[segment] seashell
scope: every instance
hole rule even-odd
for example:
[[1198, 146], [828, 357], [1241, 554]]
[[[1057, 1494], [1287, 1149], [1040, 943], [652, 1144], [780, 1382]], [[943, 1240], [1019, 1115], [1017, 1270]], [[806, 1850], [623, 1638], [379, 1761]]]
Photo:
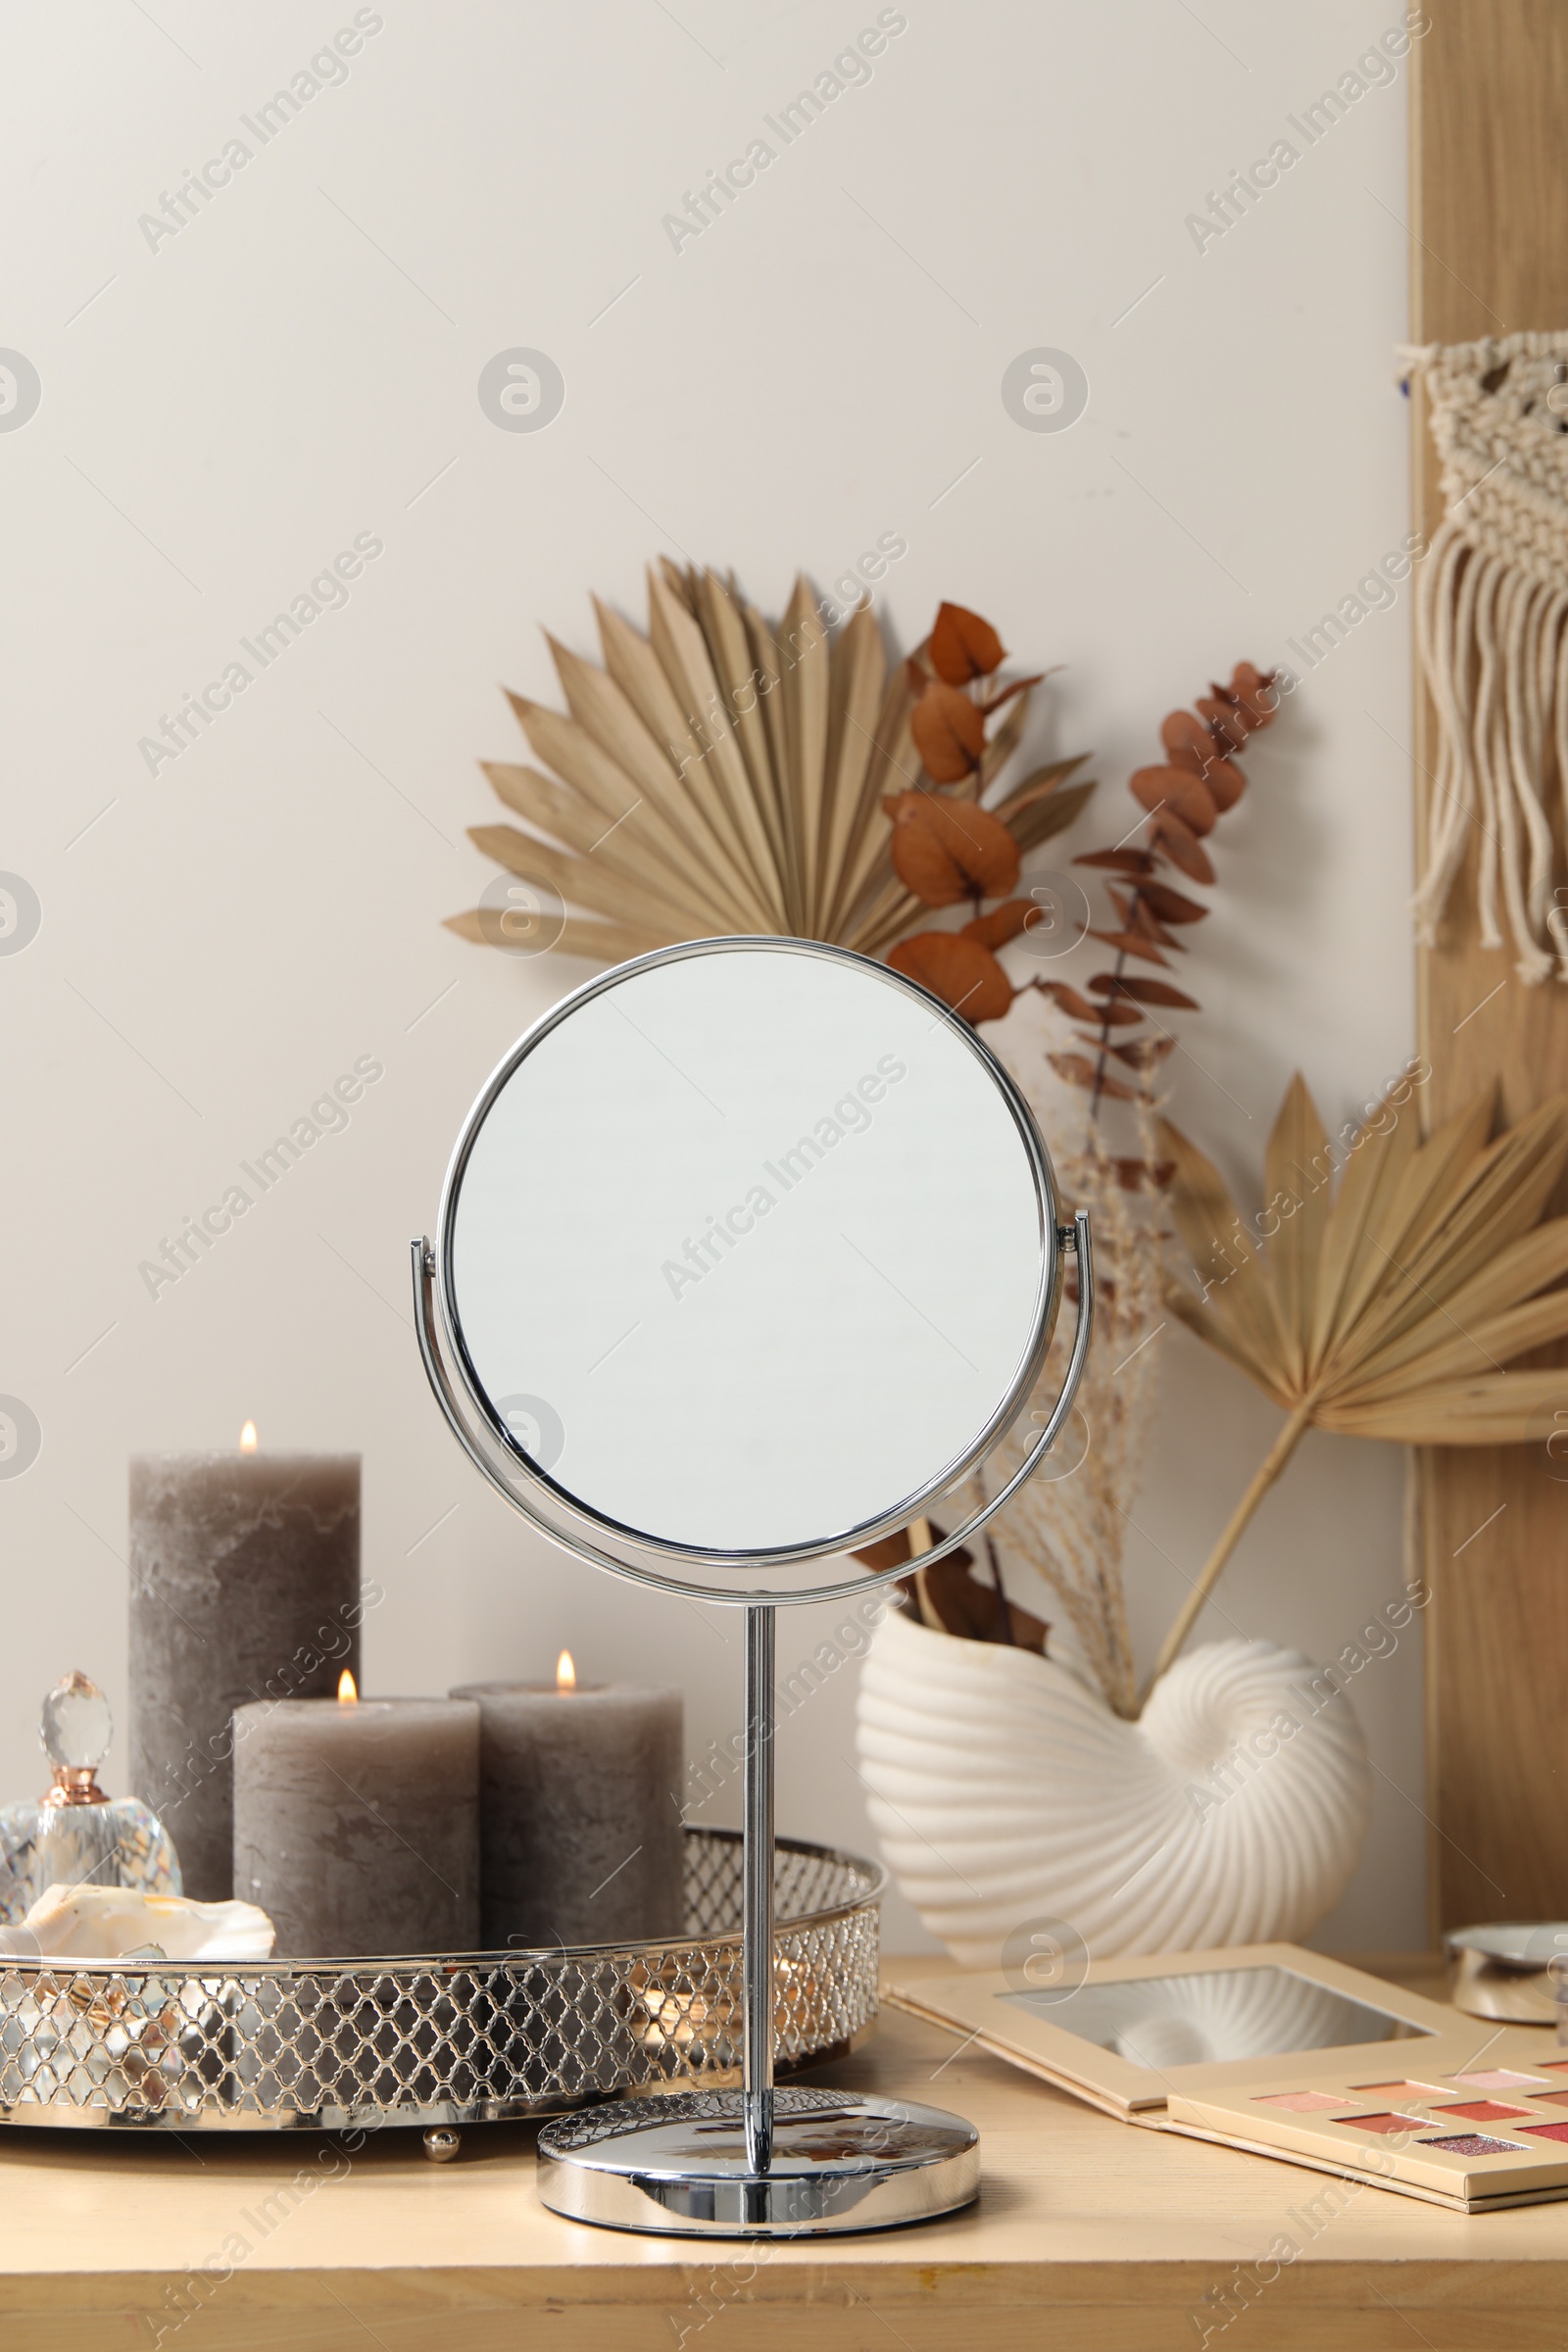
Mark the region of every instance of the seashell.
[[955, 1639], [892, 1610], [879, 1624], [861, 1674], [857, 1743], [873, 1824], [895, 1879], [925, 1924], [964, 1966], [996, 1969], [1004, 1937], [1029, 1919], [1069, 1923], [1095, 1957], [1300, 1940], [1338, 1901], [1358, 1860], [1370, 1813], [1370, 1771], [1361, 1730], [1346, 1696], [1299, 1653], [1267, 1642], [1219, 1642], [1182, 1655], [1155, 1688], [1139, 1723], [1118, 1719], [1096, 1691], [1060, 1663], [1022, 1649]]
[[51, 1886], [30, 1908], [22, 1926], [5, 1932], [6, 1948], [31, 1956], [112, 1959], [150, 1951], [175, 1962], [259, 1960], [270, 1957], [275, 1934], [270, 1919], [255, 1905], [233, 1900], [209, 1904], [178, 1896], [153, 1894], [137, 1887]]

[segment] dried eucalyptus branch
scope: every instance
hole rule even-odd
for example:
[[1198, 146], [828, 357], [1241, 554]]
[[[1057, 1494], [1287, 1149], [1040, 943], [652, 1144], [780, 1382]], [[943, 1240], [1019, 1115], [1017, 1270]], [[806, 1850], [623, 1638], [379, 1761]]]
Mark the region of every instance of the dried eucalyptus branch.
[[[1253, 734], [1269, 724], [1279, 709], [1272, 675], [1241, 662], [1227, 687], [1216, 684], [1195, 709], [1168, 711], [1160, 728], [1166, 762], [1135, 770], [1128, 787], [1147, 814], [1143, 844], [1081, 855], [1072, 862], [1117, 876], [1108, 886], [1115, 927], [1089, 933], [1116, 951], [1113, 967], [1089, 979], [1087, 997], [1065, 982], [1036, 982], [1060, 1011], [1081, 1024], [1074, 1041], [1087, 1051], [1053, 1052], [1049, 1058], [1059, 1077], [1091, 1094], [1091, 1119], [1097, 1118], [1105, 1100], [1130, 1102], [1147, 1098], [1152, 1075], [1177, 1041], [1156, 1017], [1148, 1029], [1149, 1009], [1199, 1010], [1198, 1002], [1169, 982], [1126, 969], [1130, 959], [1168, 969], [1172, 956], [1187, 952], [1185, 929], [1205, 919], [1210, 909], [1160, 877], [1169, 866], [1202, 886], [1217, 880], [1204, 844], [1221, 814], [1237, 805], [1247, 781], [1236, 760]], [[1130, 1080], [1109, 1069], [1112, 1058], [1133, 1075]], [[1143, 1181], [1138, 1162], [1129, 1162], [1131, 1181]]]

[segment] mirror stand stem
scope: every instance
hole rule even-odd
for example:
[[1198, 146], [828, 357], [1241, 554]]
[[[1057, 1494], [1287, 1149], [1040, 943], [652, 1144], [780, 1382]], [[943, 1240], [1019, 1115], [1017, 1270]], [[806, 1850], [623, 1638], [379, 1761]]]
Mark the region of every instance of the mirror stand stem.
[[770, 2170], [773, 2133], [773, 2022], [774, 1683], [775, 1610], [770, 1604], [750, 1604], [746, 1610], [746, 1695], [747, 1729], [744, 1773], [743, 1976], [743, 2098], [747, 2159], [751, 2174], [761, 2177]]

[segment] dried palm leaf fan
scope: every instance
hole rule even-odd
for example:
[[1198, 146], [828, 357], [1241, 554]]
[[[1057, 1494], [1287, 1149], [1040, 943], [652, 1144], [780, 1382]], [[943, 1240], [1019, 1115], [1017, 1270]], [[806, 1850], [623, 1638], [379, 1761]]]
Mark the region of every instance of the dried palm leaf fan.
[[[1175, 1657], [1248, 1522], [1308, 1427], [1420, 1446], [1508, 1446], [1539, 1441], [1568, 1405], [1568, 1369], [1503, 1369], [1514, 1359], [1568, 1335], [1568, 1216], [1542, 1220], [1568, 1156], [1568, 1098], [1559, 1096], [1491, 1142], [1494, 1102], [1485, 1094], [1422, 1142], [1409, 1104], [1411, 1081], [1397, 1082], [1346, 1148], [1332, 1145], [1300, 1077], [1291, 1086], [1266, 1150], [1264, 1179], [1270, 1206], [1250, 1227], [1212, 1164], [1173, 1127], [1162, 1134], [1176, 1168], [1169, 1199], [1202, 1297], [1177, 1283], [1168, 1297], [1172, 1311], [1288, 1410], [1289, 1418], [1212, 1552], [1160, 1653], [1154, 1680]], [[1329, 1190], [1337, 1160], [1343, 1171], [1336, 1195]]]
[[1431, 945], [1473, 833], [1479, 842], [1477, 897], [1482, 945], [1499, 949], [1498, 893], [1524, 981], [1568, 980], [1568, 928], [1562, 920], [1563, 890], [1553, 888], [1555, 855], [1547, 777], [1555, 765], [1557, 794], [1568, 808], [1568, 333], [1531, 331], [1460, 345], [1411, 348], [1403, 355], [1425, 379], [1446, 513], [1425, 559], [1418, 608], [1419, 651], [1439, 722], [1428, 866], [1414, 902], [1422, 939]]
[[[945, 822], [970, 817], [1019, 742], [1034, 679], [978, 700], [987, 676], [963, 651], [960, 609], [945, 606], [928, 649], [951, 638], [953, 660], [935, 680], [914, 662], [890, 668], [874, 614], [863, 605], [833, 635], [803, 577], [777, 630], [712, 571], [662, 565], [649, 572], [649, 634], [596, 604], [605, 664], [599, 669], [550, 639], [569, 716], [510, 695], [529, 746], [545, 767], [482, 762], [499, 797], [531, 830], [501, 823], [473, 828], [469, 837], [512, 875], [572, 909], [553, 943], [559, 952], [614, 961], [691, 938], [741, 933], [793, 934], [882, 956], [926, 917], [926, 904], [894, 871], [894, 808], [916, 785]], [[1081, 760], [1068, 759], [1039, 770], [984, 812], [1004, 821], [1016, 858], [1073, 819], [1094, 786], [1057, 789]], [[965, 702], [964, 758], [956, 794], [936, 795], [916, 738], [930, 735], [931, 697], [939, 690]], [[449, 927], [479, 944], [506, 945], [495, 917], [483, 907], [449, 918]], [[942, 686], [956, 662], [964, 687]], [[988, 737], [986, 718], [1006, 710]]]

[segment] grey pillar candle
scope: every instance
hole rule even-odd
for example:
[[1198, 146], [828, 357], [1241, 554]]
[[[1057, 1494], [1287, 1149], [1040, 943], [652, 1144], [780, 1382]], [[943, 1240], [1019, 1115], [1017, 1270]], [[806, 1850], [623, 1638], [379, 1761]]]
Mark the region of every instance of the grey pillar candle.
[[137, 1456], [129, 1469], [129, 1785], [165, 1821], [180, 1857], [185, 1893], [203, 1900], [224, 1900], [231, 1892], [232, 1841], [231, 1714], [248, 1700], [334, 1695], [344, 1666], [358, 1673], [360, 1660], [360, 1456], [255, 1451]]
[[611, 1942], [680, 1934], [684, 1928], [683, 1837], [679, 1808], [684, 1760], [683, 1708], [680, 1693], [622, 1685], [567, 1687], [558, 1684], [479, 1684], [462, 1687], [452, 1696], [476, 1700], [481, 1711], [481, 1936], [485, 1949]]
[[472, 1951], [479, 1943], [478, 1876], [479, 1708], [469, 1700], [415, 1698], [246, 1704], [234, 1714], [234, 1886], [236, 1895], [265, 1909], [277, 1930], [276, 1956], [340, 1958]]

